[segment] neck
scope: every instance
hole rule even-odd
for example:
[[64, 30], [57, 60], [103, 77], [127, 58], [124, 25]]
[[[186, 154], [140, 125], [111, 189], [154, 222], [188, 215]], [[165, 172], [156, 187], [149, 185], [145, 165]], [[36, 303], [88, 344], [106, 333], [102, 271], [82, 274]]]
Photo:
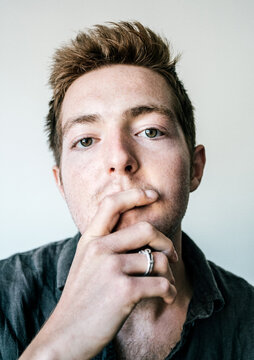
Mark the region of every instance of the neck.
[[145, 299], [138, 303], [116, 336], [114, 343], [119, 359], [129, 360], [134, 358], [139, 359], [143, 358], [148, 359], [165, 359], [177, 342], [180, 340], [184, 323], [186, 319], [188, 307], [192, 294], [192, 290], [190, 282], [188, 278], [182, 258], [181, 232], [180, 230], [172, 240], [179, 257], [179, 261], [175, 264], [170, 264], [171, 269], [175, 279], [177, 291], [177, 295], [174, 303], [170, 305], [165, 303], [162, 298], [155, 298]]
[[[169, 264], [175, 279], [177, 294], [176, 298], [173, 304], [171, 305], [165, 303], [162, 298], [145, 299], [136, 305], [134, 312], [136, 315], [140, 314], [140, 316], [147, 319], [149, 318], [151, 322], [155, 321], [160, 318], [162, 314], [169, 314], [175, 311], [176, 309], [181, 310], [187, 310], [190, 301], [192, 296], [192, 288], [190, 280], [188, 277], [182, 257], [182, 234], [180, 228], [175, 235], [170, 239], [172, 240], [178, 255], [179, 261], [176, 263], [171, 263]], [[132, 320], [136, 319], [134, 315]]]

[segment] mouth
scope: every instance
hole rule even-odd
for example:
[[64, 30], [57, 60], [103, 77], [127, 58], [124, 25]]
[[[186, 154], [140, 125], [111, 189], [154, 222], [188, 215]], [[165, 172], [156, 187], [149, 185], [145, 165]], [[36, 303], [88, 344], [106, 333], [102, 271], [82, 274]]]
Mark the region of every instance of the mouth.
[[120, 215], [118, 220], [115, 226], [114, 227], [112, 232], [114, 232], [135, 224], [142, 221], [151, 221], [151, 216], [149, 207], [150, 207], [154, 204], [149, 204], [140, 206], [133, 207], [133, 208], [126, 211]]
[[[111, 186], [106, 186], [97, 193], [98, 194], [97, 198], [100, 203], [108, 196], [118, 193], [123, 192], [134, 189], [142, 189], [143, 191], [148, 190], [153, 190], [153, 186], [152, 186], [148, 184], [144, 185], [138, 184], [125, 184], [125, 186], [118, 184], [111, 184]], [[137, 208], [141, 208], [144, 206], [139, 206], [141, 207], [137, 207]], [[158, 191], [154, 189], [157, 193]]]

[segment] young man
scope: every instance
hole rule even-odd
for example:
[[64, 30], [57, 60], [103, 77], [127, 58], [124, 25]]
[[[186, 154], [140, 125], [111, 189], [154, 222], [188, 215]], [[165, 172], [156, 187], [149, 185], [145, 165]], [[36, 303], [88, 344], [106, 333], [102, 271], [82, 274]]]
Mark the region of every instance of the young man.
[[176, 60], [171, 58], [167, 42], [139, 23], [119, 23], [108, 26], [98, 26], [87, 33], [80, 33], [71, 44], [57, 51], [50, 81], [53, 91], [47, 123], [50, 145], [56, 161], [53, 171], [58, 187], [66, 201], [79, 231], [74, 238], [48, 245], [24, 254], [19, 254], [1, 262], [1, 330], [0, 352], [3, 359], [15, 359], [23, 353], [20, 359], [209, 359], [254, 359], [254, 337], [253, 320], [254, 290], [248, 283], [206, 260], [201, 251], [181, 230], [181, 222], [186, 209], [190, 192], [196, 190], [200, 183], [205, 163], [205, 151], [203, 145], [195, 146], [195, 131], [192, 105], [175, 71]]

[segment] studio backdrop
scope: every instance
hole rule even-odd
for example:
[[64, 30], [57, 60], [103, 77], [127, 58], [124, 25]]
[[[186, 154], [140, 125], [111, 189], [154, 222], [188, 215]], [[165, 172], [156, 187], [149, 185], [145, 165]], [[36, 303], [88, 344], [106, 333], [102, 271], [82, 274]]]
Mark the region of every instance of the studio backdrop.
[[51, 93], [47, 84], [50, 66], [50, 59], [55, 49], [76, 35], [78, 31], [99, 23], [123, 20], [138, 20], [169, 39], [175, 54], [182, 54], [177, 70], [195, 107], [197, 130], [197, 142], [205, 145], [207, 153], [207, 163], [203, 180], [199, 189], [190, 196], [190, 202], [182, 227], [197, 243], [209, 259], [254, 283], [253, 255], [254, 251], [253, 231], [254, 197], [253, 193], [254, 175], [253, 66], [254, 62], [253, 31], [254, 2], [250, 0], [239, 1], [235, 0], [173, 0], [141, 1], [55, 0], [0, 0], [1, 79], [0, 84], [0, 139], [0, 171], [1, 193], [0, 258], [74, 235], [77, 231], [69, 214], [68, 210], [55, 185], [52, 174], [53, 158], [47, 147], [44, 125]]

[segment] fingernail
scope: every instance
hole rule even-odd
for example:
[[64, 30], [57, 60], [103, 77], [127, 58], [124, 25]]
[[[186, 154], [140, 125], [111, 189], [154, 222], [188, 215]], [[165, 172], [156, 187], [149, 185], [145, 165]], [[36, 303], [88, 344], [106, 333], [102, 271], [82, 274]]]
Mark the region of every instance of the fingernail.
[[145, 190], [146, 196], [151, 199], [156, 199], [158, 196], [157, 192], [156, 192], [153, 190]]
[[174, 250], [174, 254], [173, 255], [175, 263], [176, 262], [179, 260], [178, 255], [176, 251], [177, 250]]

